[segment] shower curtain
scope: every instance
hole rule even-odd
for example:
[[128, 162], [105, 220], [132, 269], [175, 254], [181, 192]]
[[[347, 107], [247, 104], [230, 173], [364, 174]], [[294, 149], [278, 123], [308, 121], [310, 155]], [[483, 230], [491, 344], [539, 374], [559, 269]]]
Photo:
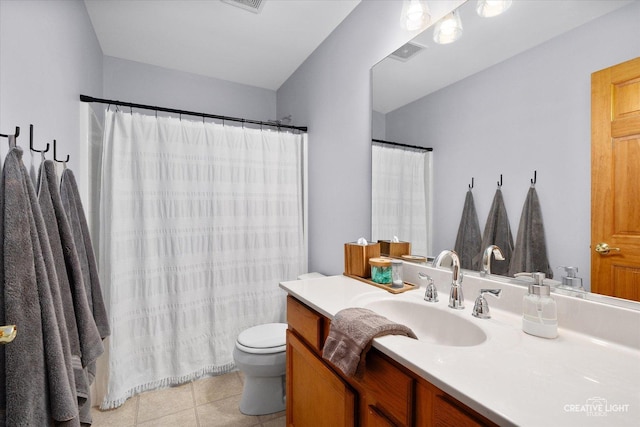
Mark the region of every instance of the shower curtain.
[[412, 253], [426, 256], [431, 254], [432, 249], [431, 244], [432, 239], [431, 224], [431, 193], [432, 179], [431, 174], [432, 152], [386, 145], [372, 144], [372, 241], [392, 239], [395, 235], [402, 241], [410, 241], [412, 246]]
[[100, 265], [112, 330], [109, 346], [109, 376], [107, 394], [100, 406], [104, 409], [117, 407], [132, 395], [150, 389], [183, 383], [207, 374], [221, 374], [234, 369], [232, 353], [237, 334], [255, 324], [284, 321], [285, 293], [277, 286], [280, 281], [294, 279], [306, 270], [305, 243], [303, 233], [302, 151], [307, 135], [230, 126], [129, 113], [106, 111], [100, 201]]

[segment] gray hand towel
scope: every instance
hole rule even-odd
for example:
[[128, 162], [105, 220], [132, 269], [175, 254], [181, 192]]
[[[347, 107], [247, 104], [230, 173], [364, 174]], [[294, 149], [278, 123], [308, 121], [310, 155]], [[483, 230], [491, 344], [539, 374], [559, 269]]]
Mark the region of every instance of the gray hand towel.
[[417, 338], [411, 329], [406, 326], [396, 323], [370, 310], [363, 308], [347, 308], [338, 312], [331, 322], [330, 331], [323, 349], [323, 358], [331, 362], [347, 376], [358, 375], [362, 373], [365, 363], [366, 352], [371, 348], [371, 342], [374, 338], [390, 334], [403, 335], [413, 338]]
[[80, 411], [80, 422], [91, 424], [90, 411], [82, 411], [85, 405], [90, 408], [90, 384], [88, 376], [84, 368], [94, 362], [104, 351], [103, 343], [98, 331], [89, 306], [82, 275], [82, 271], [75, 244], [59, 192], [55, 164], [50, 160], [45, 160], [41, 165], [39, 172], [39, 192], [38, 197], [48, 233], [65, 311], [66, 323], [71, 349], [76, 389]]
[[57, 278], [53, 270], [53, 260], [42, 216], [31, 180], [22, 161], [22, 149], [17, 147], [10, 150], [5, 160], [1, 184], [2, 216], [2, 261], [1, 266], [3, 303], [0, 307], [0, 321], [18, 325], [18, 335], [12, 343], [3, 347], [4, 359], [1, 367], [4, 377], [0, 390], [2, 394], [0, 412], [4, 412], [4, 422], [8, 425], [46, 426], [54, 423], [69, 426], [79, 426], [78, 412], [75, 389], [70, 372], [70, 350], [63, 319], [58, 320], [56, 313], [60, 311], [60, 295], [54, 293], [58, 287]]
[[520, 220], [514, 252], [511, 260], [509, 272], [510, 277], [519, 272], [543, 272], [549, 278], [553, 278], [553, 271], [549, 264], [541, 208], [535, 188], [532, 186], [529, 190], [523, 208]]
[[462, 268], [473, 270], [479, 270], [480, 259], [480, 255], [482, 251], [482, 237], [477, 214], [474, 202], [472, 191], [468, 190], [466, 195], [461, 219], [455, 243], [454, 249], [459, 256]]
[[482, 251], [490, 245], [498, 245], [502, 251], [505, 261], [493, 260], [491, 266], [491, 272], [500, 275], [507, 275], [513, 250], [513, 239], [507, 214], [501, 190], [498, 188], [495, 194], [490, 210], [485, 227], [481, 247]]

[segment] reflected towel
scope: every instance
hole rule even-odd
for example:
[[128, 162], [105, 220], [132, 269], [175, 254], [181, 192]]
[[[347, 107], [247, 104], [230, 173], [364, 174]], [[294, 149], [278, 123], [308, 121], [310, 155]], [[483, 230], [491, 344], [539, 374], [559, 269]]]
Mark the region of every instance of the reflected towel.
[[520, 220], [514, 252], [511, 261], [509, 271], [510, 276], [520, 272], [543, 272], [549, 278], [553, 278], [553, 272], [549, 264], [541, 208], [535, 187], [532, 186], [529, 190], [523, 208]]
[[372, 340], [377, 337], [394, 334], [417, 338], [411, 329], [403, 325], [394, 322], [370, 310], [362, 308], [347, 308], [338, 312], [331, 322], [330, 331], [323, 349], [323, 358], [331, 362], [347, 376], [352, 376], [356, 374], [361, 374], [365, 364], [366, 353], [370, 349]]
[[0, 424], [13, 425], [46, 426], [55, 421], [57, 425], [79, 426], [75, 387], [71, 374], [71, 358], [66, 328], [58, 326], [65, 321], [56, 317], [61, 301], [55, 291], [58, 285], [45, 226], [32, 183], [22, 159], [22, 149], [15, 147], [6, 156], [0, 188], [2, 247], [0, 251], [0, 295], [0, 324], [18, 324], [18, 335], [12, 343], [3, 347], [0, 368], [4, 377], [0, 387], [0, 411], [3, 415]]
[[472, 191], [468, 189], [465, 199], [464, 206], [460, 223], [455, 244], [454, 249], [459, 256], [462, 269], [479, 270], [480, 260], [480, 255], [482, 251], [482, 238], [477, 214], [474, 202]]
[[[481, 249], [486, 248], [490, 245], [495, 245], [499, 246], [505, 259], [504, 261], [493, 259], [491, 266], [491, 272], [500, 275], [507, 275], [513, 251], [513, 239], [507, 214], [501, 190], [498, 188], [495, 194], [486, 223], [482, 240]], [[478, 259], [481, 259], [482, 253], [480, 253]]]
[[50, 160], [45, 160], [40, 167], [38, 180], [39, 184], [39, 192], [38, 197], [48, 234], [58, 279], [73, 362], [73, 371], [82, 423], [91, 423], [90, 411], [83, 411], [83, 406], [91, 407], [90, 396], [90, 382], [84, 368], [94, 362], [104, 351], [103, 344], [88, 304], [80, 262], [71, 230], [58, 189], [58, 182], [54, 162]]

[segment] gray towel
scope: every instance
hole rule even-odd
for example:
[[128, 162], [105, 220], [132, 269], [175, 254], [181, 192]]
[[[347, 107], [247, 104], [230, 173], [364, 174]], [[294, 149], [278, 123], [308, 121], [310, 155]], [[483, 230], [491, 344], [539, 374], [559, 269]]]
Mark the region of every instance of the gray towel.
[[65, 211], [69, 220], [81, 265], [86, 293], [96, 326], [102, 339], [110, 335], [110, 329], [100, 283], [96, 259], [92, 245], [87, 223], [75, 178], [70, 169], [65, 169], [61, 175], [60, 193]]
[[104, 351], [104, 347], [89, 306], [82, 275], [82, 271], [71, 229], [59, 194], [57, 177], [54, 162], [50, 160], [45, 160], [40, 167], [38, 180], [39, 184], [39, 192], [38, 197], [47, 229], [52, 251], [66, 316], [66, 323], [71, 349], [75, 383], [82, 423], [91, 423], [90, 411], [82, 411], [86, 404], [90, 409], [90, 382], [84, 368], [94, 362]]
[[544, 272], [548, 278], [553, 278], [553, 271], [550, 266], [548, 260], [545, 235], [540, 204], [535, 188], [532, 186], [529, 190], [523, 208], [520, 220], [514, 252], [510, 264], [509, 275], [512, 276], [516, 273], [523, 272]]
[[499, 246], [505, 259], [504, 261], [494, 259], [491, 265], [491, 271], [493, 274], [504, 275], [508, 274], [510, 262], [513, 250], [513, 239], [507, 214], [501, 190], [498, 188], [495, 194], [490, 210], [484, 230], [481, 249], [487, 248], [490, 244]]
[[479, 270], [480, 260], [480, 255], [482, 251], [482, 237], [477, 214], [474, 202], [472, 191], [468, 190], [466, 195], [461, 219], [454, 248], [455, 252], [459, 255], [462, 268], [473, 270]]
[[331, 322], [330, 331], [323, 349], [323, 358], [331, 362], [347, 376], [360, 375], [363, 371], [367, 351], [370, 349], [372, 340], [377, 337], [393, 334], [417, 338], [411, 329], [406, 326], [396, 323], [370, 310], [363, 308], [347, 308], [338, 312]]
[[56, 314], [60, 309], [59, 291], [57, 296], [52, 294], [58, 287], [57, 279], [53, 269], [53, 260], [42, 216], [31, 180], [22, 161], [22, 149], [17, 147], [10, 150], [5, 160], [1, 185], [2, 245], [1, 280], [3, 303], [0, 307], [0, 321], [18, 325], [18, 335], [12, 343], [1, 348], [4, 358], [1, 368], [4, 378], [0, 389], [3, 417], [2, 421], [9, 425], [47, 426], [53, 423], [68, 426], [79, 426], [78, 412], [75, 389], [70, 370], [70, 351], [63, 320], [61, 326]]

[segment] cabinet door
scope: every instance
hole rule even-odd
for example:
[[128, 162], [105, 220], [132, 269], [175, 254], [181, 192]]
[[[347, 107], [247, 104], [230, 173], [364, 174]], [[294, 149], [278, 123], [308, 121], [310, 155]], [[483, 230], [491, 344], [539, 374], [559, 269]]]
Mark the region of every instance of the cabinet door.
[[390, 420], [376, 408], [370, 405], [367, 407], [366, 420], [366, 427], [395, 427], [395, 424]]
[[286, 410], [287, 425], [293, 427], [325, 427], [355, 426], [355, 395], [348, 385], [344, 382], [313, 353], [313, 352], [288, 329], [287, 334]]

